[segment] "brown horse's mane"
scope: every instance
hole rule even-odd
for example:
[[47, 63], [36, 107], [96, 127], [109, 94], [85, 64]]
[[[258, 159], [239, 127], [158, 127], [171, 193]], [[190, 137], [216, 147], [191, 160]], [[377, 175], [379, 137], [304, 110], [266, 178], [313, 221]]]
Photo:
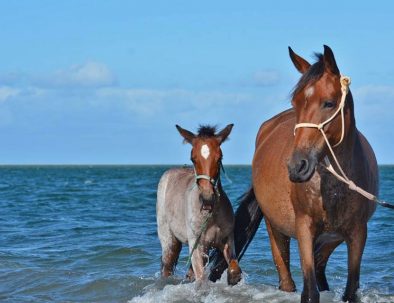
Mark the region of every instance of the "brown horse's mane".
[[206, 138], [208, 137], [212, 137], [216, 135], [217, 127], [218, 126], [206, 125], [200, 125], [198, 129], [197, 137], [202, 137]]
[[294, 88], [291, 94], [292, 99], [293, 98], [308, 85], [313, 83], [320, 79], [323, 76], [325, 68], [324, 64], [323, 55], [320, 53], [315, 53], [315, 56], [317, 60], [317, 62], [310, 66], [310, 67], [302, 76]]

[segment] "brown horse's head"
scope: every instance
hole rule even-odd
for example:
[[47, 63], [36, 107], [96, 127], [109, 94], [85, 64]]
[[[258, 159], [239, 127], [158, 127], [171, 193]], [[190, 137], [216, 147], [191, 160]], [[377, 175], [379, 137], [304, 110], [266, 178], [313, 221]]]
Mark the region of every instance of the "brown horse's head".
[[[289, 51], [290, 57], [298, 71], [302, 73], [302, 76], [295, 88], [292, 97], [292, 102], [296, 115], [296, 124], [301, 123], [308, 123], [319, 124], [333, 116], [337, 110], [342, 96], [340, 80], [341, 76], [332, 51], [328, 46], [324, 46], [324, 54], [316, 54], [318, 61], [312, 65], [298, 55], [289, 47]], [[293, 182], [304, 182], [309, 180], [312, 176], [315, 170], [317, 164], [325, 154], [327, 147], [321, 132], [316, 128], [303, 127], [295, 129], [294, 148], [293, 153], [288, 164], [289, 179]], [[333, 119], [323, 127], [325, 133], [330, 144], [333, 145], [340, 142], [342, 133], [342, 124], [341, 115], [336, 115]], [[352, 116], [347, 114], [345, 121], [345, 134], [350, 122], [349, 116]], [[346, 104], [346, 111], [353, 106], [351, 100]], [[350, 91], [347, 97], [351, 99]]]
[[216, 132], [216, 127], [208, 126], [200, 126], [197, 135], [176, 125], [176, 127], [186, 143], [192, 144], [191, 159], [193, 163], [196, 177], [196, 182], [201, 192], [200, 196], [204, 209], [212, 209], [213, 203], [215, 199], [216, 191], [219, 182], [222, 153], [220, 146], [228, 137], [234, 124], [229, 124], [224, 129], [217, 133]]

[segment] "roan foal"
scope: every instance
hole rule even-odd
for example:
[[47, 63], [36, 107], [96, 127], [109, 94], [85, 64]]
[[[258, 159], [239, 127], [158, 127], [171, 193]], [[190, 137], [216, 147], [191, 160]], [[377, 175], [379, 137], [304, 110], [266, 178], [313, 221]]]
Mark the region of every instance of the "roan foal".
[[228, 284], [235, 285], [241, 278], [241, 270], [235, 257], [233, 232], [234, 224], [234, 216], [231, 204], [221, 185], [220, 174], [222, 155], [220, 145], [226, 140], [234, 124], [230, 124], [216, 134], [216, 127], [206, 126], [200, 126], [197, 135], [176, 125], [185, 142], [192, 144], [191, 159], [194, 168], [176, 168], [166, 171], [161, 178], [158, 186], [157, 199], [157, 215], [158, 233], [162, 248], [161, 269], [162, 276], [166, 277], [172, 275], [182, 247], [182, 243], [188, 244], [191, 257], [191, 266], [188, 275], [191, 280], [194, 275], [197, 282], [205, 278], [204, 267], [208, 259], [208, 253], [211, 248], [216, 248], [222, 251], [228, 264]]

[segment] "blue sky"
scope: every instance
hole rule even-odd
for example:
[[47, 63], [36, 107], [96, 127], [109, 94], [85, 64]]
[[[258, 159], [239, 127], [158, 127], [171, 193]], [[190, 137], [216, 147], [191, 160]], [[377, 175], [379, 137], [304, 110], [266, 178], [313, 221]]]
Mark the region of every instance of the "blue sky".
[[342, 73], [352, 77], [352, 90], [355, 100], [357, 125], [370, 141], [381, 164], [394, 163], [394, 68], [393, 51], [394, 42], [393, 1], [379, 1], [379, 6], [371, 2], [349, 1], [280, 2], [255, 1], [231, 2], [220, 1], [0, 1], [0, 138], [2, 145], [0, 152], [0, 163], [7, 164], [61, 163], [66, 164], [132, 164], [189, 163], [189, 145], [182, 145], [182, 140], [175, 128], [175, 123], [194, 131], [200, 123], [212, 123], [223, 127], [229, 123], [235, 124], [230, 140], [223, 145], [224, 163], [250, 164], [253, 154], [255, 137], [260, 123], [290, 106], [289, 94], [299, 77], [288, 56], [288, 45], [306, 59], [313, 61], [313, 52], [322, 52], [324, 43], [332, 48]]

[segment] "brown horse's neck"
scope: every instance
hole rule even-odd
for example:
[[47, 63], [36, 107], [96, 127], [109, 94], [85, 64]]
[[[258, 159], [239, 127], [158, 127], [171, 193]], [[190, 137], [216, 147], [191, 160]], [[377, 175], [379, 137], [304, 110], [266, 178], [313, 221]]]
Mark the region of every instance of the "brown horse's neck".
[[[344, 170], [349, 170], [352, 165], [353, 154], [354, 152], [354, 148], [357, 138], [358, 138], [354, 113], [354, 104], [352, 95], [349, 90], [346, 101], [345, 110], [345, 133], [343, 141], [337, 147], [333, 148], [335, 154], [337, 158]], [[331, 162], [334, 163], [332, 156], [330, 152], [328, 152], [328, 156]]]

